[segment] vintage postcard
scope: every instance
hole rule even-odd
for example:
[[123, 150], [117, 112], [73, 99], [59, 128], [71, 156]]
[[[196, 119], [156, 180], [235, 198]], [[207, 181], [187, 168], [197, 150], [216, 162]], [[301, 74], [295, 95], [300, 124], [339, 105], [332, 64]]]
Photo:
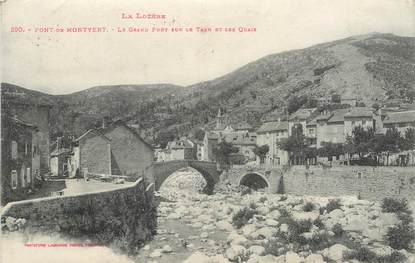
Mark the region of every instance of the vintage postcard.
[[415, 2], [411, 0], [138, 0], [1, 0], [0, 62], [1, 66], [1, 245], [0, 262], [61, 263], [134, 263], [230, 263], [415, 263]]

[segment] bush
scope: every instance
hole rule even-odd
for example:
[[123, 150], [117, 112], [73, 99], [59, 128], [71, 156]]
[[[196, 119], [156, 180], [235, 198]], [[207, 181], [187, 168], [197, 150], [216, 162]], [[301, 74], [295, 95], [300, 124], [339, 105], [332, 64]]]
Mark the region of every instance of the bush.
[[233, 217], [232, 220], [233, 220], [233, 224], [236, 228], [240, 229], [240, 228], [248, 223], [248, 222], [257, 212], [256, 210], [249, 207], [245, 207], [237, 212]]
[[315, 207], [315, 205], [313, 203], [309, 202], [307, 202], [303, 207], [303, 211], [306, 212], [311, 212]]
[[310, 246], [313, 251], [320, 250], [324, 249], [330, 246], [331, 244], [329, 237], [327, 233], [315, 233], [310, 240], [307, 240], [307, 244]]
[[340, 209], [341, 205], [340, 200], [338, 199], [330, 199], [329, 202], [326, 207], [327, 213], [329, 213], [334, 210], [339, 209]]
[[382, 201], [381, 208], [382, 206], [382, 212], [391, 213], [397, 213], [395, 214], [404, 213], [410, 213], [409, 209], [408, 208], [408, 204], [406, 199], [399, 200], [391, 198], [384, 198]]
[[409, 224], [406, 224], [401, 222], [401, 223], [396, 226], [390, 227], [387, 232], [386, 237], [388, 241], [390, 246], [395, 249], [410, 249], [415, 239], [415, 231], [413, 227]]
[[285, 196], [281, 196], [280, 201], [285, 201], [289, 198], [288, 197], [284, 195]]
[[264, 246], [266, 254], [270, 254], [275, 256], [279, 256], [283, 254], [285, 254], [286, 250], [284, 249], [284, 245], [279, 239], [275, 238], [271, 238], [268, 242], [264, 244]]
[[298, 221], [298, 222], [292, 219], [287, 222], [289, 232], [288, 241], [292, 242], [296, 242], [303, 245], [307, 243], [307, 240], [303, 237], [301, 235], [302, 233], [309, 232], [313, 224], [310, 220], [304, 220]]
[[365, 247], [361, 247], [361, 248], [347, 252], [346, 253], [343, 258], [345, 260], [350, 260], [354, 259], [360, 261], [358, 262], [377, 263], [395, 263], [404, 262], [406, 259], [405, 255], [397, 251], [393, 251], [390, 255], [380, 256], [376, 255], [376, 254]]
[[343, 257], [344, 260], [350, 260], [355, 259], [361, 262], [371, 262], [375, 257], [376, 259], [376, 254], [368, 249], [367, 247], [362, 247], [358, 249], [350, 251], [351, 252], [346, 252], [344, 256]]
[[336, 237], [338, 237], [343, 236], [341, 235], [345, 232], [344, 231], [341, 224], [337, 223], [332, 227], [332, 232], [334, 233]]
[[324, 229], [325, 226], [320, 217], [316, 219], [313, 224], [317, 227], [321, 229]]
[[413, 222], [413, 219], [412, 214], [409, 210], [408, 213], [401, 213], [397, 214], [398, 219], [404, 224], [409, 224]]

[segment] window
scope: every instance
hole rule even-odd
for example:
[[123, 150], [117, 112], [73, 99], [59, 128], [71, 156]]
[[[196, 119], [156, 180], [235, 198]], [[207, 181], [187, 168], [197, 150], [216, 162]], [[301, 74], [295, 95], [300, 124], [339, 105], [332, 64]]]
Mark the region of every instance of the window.
[[16, 170], [12, 170], [11, 173], [11, 185], [12, 189], [17, 189], [17, 172]]
[[11, 155], [13, 160], [16, 160], [17, 158], [17, 146], [18, 146], [16, 141], [12, 141], [11, 146]]
[[25, 155], [29, 154], [28, 153], [28, 145], [29, 144], [25, 143]]
[[24, 164], [21, 169], [21, 177], [20, 175], [21, 179], [21, 184], [22, 188], [25, 188], [26, 186], [25, 169], [26, 169]]
[[37, 153], [37, 146], [33, 146], [32, 157], [33, 159]]
[[30, 185], [32, 180], [30, 179], [32, 179], [31, 176], [31, 170], [32, 169], [28, 168], [26, 170], [27, 184]]

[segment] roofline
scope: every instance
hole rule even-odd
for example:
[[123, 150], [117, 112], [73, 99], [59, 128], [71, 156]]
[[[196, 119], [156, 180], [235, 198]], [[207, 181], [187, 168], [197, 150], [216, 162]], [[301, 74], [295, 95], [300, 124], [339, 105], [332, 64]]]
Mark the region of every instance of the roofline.
[[105, 139], [106, 141], [111, 142], [111, 140], [107, 137], [101, 133], [96, 129], [90, 129], [88, 130], [80, 136], [72, 141], [74, 142], [78, 142], [84, 139], [88, 134], [93, 133], [94, 133], [99, 136]]
[[115, 128], [117, 123], [121, 124], [123, 126], [133, 133], [136, 137], [137, 137], [149, 148], [153, 151], [154, 151], [154, 148], [139, 135], [137, 131], [127, 125], [126, 122], [120, 119], [116, 121], [110, 124], [109, 123], [109, 127], [111, 127]]

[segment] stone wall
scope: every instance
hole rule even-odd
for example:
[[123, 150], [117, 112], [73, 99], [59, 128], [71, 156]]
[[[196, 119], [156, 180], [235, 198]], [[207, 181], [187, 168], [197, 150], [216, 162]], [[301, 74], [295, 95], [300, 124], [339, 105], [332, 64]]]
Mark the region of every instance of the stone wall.
[[104, 135], [111, 140], [111, 149], [112, 155], [111, 159], [112, 163], [112, 174], [125, 175], [133, 175], [131, 174], [141, 175], [142, 171], [148, 166], [151, 165], [154, 159], [154, 153], [152, 148], [142, 139], [130, 129], [122, 125], [119, 125], [108, 131]]
[[96, 244], [109, 245], [114, 245], [118, 248], [130, 252], [155, 235], [156, 219], [156, 209], [153, 203], [153, 185], [147, 186], [141, 178], [132, 185], [120, 189], [69, 196], [63, 196], [35, 199], [9, 203], [3, 208], [2, 217], [7, 219], [11, 217], [25, 219], [27, 223], [24, 231], [31, 233], [37, 232], [50, 233], [59, 233], [65, 236], [80, 238], [87, 238]]
[[242, 176], [251, 173], [257, 173], [263, 176], [269, 181], [271, 191], [276, 193], [282, 174], [286, 194], [303, 195], [310, 195], [333, 196], [348, 195], [359, 196], [363, 199], [378, 200], [388, 197], [399, 198], [415, 199], [415, 167], [392, 167], [352, 166], [339, 166], [333, 167], [311, 166], [293, 166], [284, 168], [280, 166], [270, 167], [257, 167], [235, 166], [223, 177], [233, 183], [239, 183]]
[[111, 165], [110, 167], [111, 158], [110, 143], [105, 139], [101, 136], [91, 136], [93, 137], [86, 138], [80, 141], [80, 173], [83, 169], [87, 168], [89, 173], [107, 174], [111, 174]]

